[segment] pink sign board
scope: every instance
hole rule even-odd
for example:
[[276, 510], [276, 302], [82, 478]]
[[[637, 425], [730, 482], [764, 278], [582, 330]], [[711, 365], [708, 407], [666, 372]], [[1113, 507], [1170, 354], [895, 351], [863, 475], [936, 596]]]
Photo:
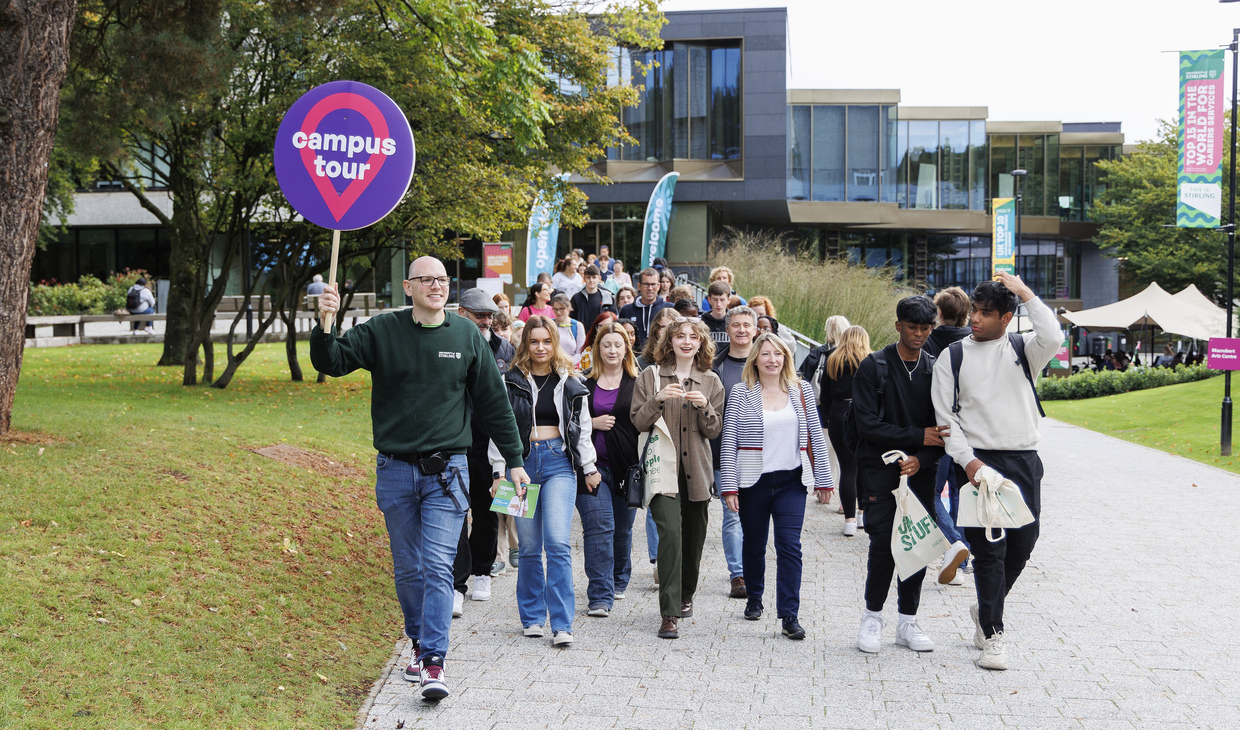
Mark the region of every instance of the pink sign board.
[[1210, 338], [1208, 346], [1208, 368], [1216, 370], [1240, 370], [1240, 338]]

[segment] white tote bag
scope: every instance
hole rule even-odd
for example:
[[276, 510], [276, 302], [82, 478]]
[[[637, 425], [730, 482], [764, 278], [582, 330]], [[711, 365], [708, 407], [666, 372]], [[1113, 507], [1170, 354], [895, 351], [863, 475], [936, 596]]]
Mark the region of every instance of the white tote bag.
[[652, 496], [659, 494], [674, 496], [679, 495], [678, 472], [678, 458], [675, 444], [672, 440], [665, 420], [660, 416], [652, 430], [640, 433], [638, 441], [638, 451], [642, 454], [649, 440], [649, 447], [645, 452], [645, 460], [643, 464], [645, 491], [643, 505], [648, 506]]
[[[1018, 528], [1034, 522], [1034, 517], [1025, 502], [1018, 486], [991, 467], [983, 465], [976, 474], [980, 485], [966, 484], [961, 488], [958, 527], [985, 527], [988, 542], [996, 542], [1004, 538], [1006, 528]], [[994, 530], [998, 530], [998, 536], [993, 536]]]
[[[949, 543], [934, 520], [909, 488], [907, 476], [901, 475], [898, 487], [891, 491], [896, 501], [896, 512], [891, 541], [891, 549], [900, 580], [905, 580], [928, 565], [948, 550]], [[908, 457], [903, 451], [894, 450], [883, 454], [884, 462], [890, 464]]]

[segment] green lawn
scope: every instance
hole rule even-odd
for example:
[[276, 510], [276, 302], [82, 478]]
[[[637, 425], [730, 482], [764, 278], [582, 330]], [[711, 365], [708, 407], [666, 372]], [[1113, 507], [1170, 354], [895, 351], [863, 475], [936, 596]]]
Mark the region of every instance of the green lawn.
[[[14, 429], [44, 442], [0, 441], [0, 727], [238, 727], [348, 727], [402, 630], [382, 516], [374, 506], [368, 375], [361, 373], [322, 385], [288, 382], [282, 345], [261, 346], [226, 391], [180, 386], [180, 368], [155, 368], [159, 346], [138, 344], [27, 350], [13, 417]], [[332, 478], [267, 459], [248, 450], [281, 442], [313, 450], [361, 470], [357, 478]], [[303, 364], [313, 378], [303, 343]]]
[[[1207, 380], [1085, 400], [1043, 402], [1048, 416], [1135, 443], [1151, 447], [1235, 472], [1240, 474], [1240, 456], [1220, 457], [1219, 443], [1224, 377], [1215, 377]], [[1240, 431], [1233, 436], [1233, 454], [1240, 454]], [[1240, 392], [1235, 392], [1232, 397], [1240, 400]]]

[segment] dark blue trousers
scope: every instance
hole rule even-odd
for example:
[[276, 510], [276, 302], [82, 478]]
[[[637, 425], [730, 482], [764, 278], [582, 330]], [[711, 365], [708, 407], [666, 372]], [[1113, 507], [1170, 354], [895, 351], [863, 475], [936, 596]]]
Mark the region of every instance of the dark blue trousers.
[[802, 570], [801, 534], [806, 506], [806, 488], [801, 482], [801, 468], [765, 473], [754, 485], [740, 489], [738, 494], [740, 523], [742, 528], [742, 564], [749, 606], [762, 606], [765, 579], [765, 557], [769, 527], [774, 524], [774, 544], [776, 552], [776, 613], [779, 618], [798, 615]]

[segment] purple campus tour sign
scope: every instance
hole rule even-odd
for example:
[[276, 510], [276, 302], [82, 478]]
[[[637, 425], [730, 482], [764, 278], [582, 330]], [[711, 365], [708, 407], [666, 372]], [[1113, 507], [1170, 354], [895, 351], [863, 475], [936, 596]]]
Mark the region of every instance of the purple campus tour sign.
[[1208, 345], [1208, 369], [1221, 370], [1240, 370], [1240, 338], [1210, 338]]
[[405, 116], [392, 99], [378, 89], [355, 81], [335, 81], [316, 87], [297, 100], [282, 119], [274, 146], [274, 165], [279, 185], [292, 207], [308, 221], [330, 230], [355, 230], [372, 225], [390, 213], [402, 199], [411, 182], [415, 160], [413, 133]]

